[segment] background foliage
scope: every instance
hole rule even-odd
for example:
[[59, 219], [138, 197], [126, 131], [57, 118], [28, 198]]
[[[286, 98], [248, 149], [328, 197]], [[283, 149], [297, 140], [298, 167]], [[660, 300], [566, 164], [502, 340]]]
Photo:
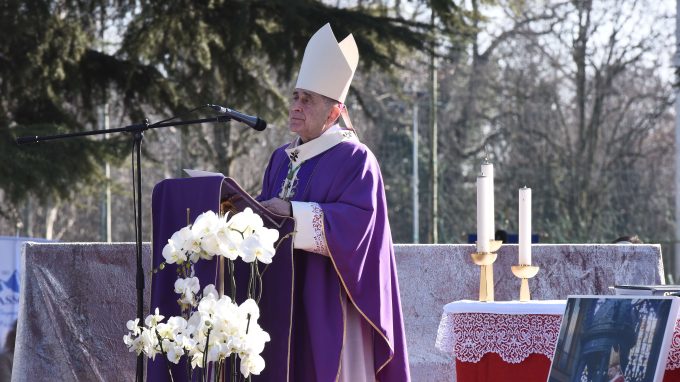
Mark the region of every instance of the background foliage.
[[[203, 168], [234, 176], [252, 192], [258, 192], [260, 178], [271, 150], [292, 138], [286, 131], [286, 104], [307, 39], [323, 24], [330, 21], [338, 38], [354, 33], [362, 58], [347, 102], [360, 135], [379, 158], [385, 176], [394, 242], [412, 242], [412, 156], [414, 116], [419, 126], [420, 242], [431, 235], [431, 111], [438, 119], [439, 242], [465, 242], [475, 226], [475, 179], [482, 159], [487, 156], [496, 164], [496, 220], [498, 228], [517, 232], [517, 189], [525, 184], [534, 190], [533, 226], [543, 242], [609, 242], [624, 234], [638, 234], [644, 242], [664, 243], [664, 254], [670, 254], [674, 224], [673, 74], [669, 63], [673, 50], [673, 2], [609, 0], [537, 1], [528, 0], [410, 1], [55, 1], [0, 1], [0, 148], [1, 234], [41, 236], [64, 240], [102, 240], [105, 185], [112, 187], [113, 241], [132, 240], [128, 137], [71, 141], [17, 148], [12, 137], [101, 128], [106, 104], [111, 128], [150, 119], [154, 121], [176, 115], [195, 117], [210, 115], [206, 110], [186, 116], [188, 109], [207, 103], [218, 103], [264, 117], [271, 127], [259, 134], [236, 124], [194, 126], [149, 132], [145, 139], [144, 191], [148, 198], [155, 183], [166, 177], [181, 176], [181, 168]], [[432, 109], [429, 66], [432, 54], [436, 54], [438, 83], [436, 110]], [[111, 166], [111, 177], [105, 177], [106, 162]]]

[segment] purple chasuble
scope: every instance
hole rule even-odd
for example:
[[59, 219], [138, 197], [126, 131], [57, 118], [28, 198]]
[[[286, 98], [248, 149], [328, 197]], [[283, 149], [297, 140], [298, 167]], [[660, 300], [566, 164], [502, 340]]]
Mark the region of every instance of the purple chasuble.
[[[340, 143], [303, 163], [297, 175], [298, 181], [296, 191], [290, 201], [317, 202], [323, 211], [323, 230], [330, 257], [301, 250], [294, 250], [294, 285], [290, 374], [287, 381], [324, 382], [334, 381], [338, 378], [345, 326], [343, 313], [345, 301], [341, 292], [344, 289], [350, 300], [373, 329], [374, 363], [377, 381], [398, 382], [410, 380], [408, 361], [394, 254], [382, 177], [375, 157], [365, 145], [353, 140]], [[257, 200], [266, 200], [278, 196], [288, 171], [289, 160], [284, 145], [274, 152], [265, 173], [262, 193]], [[271, 381], [287, 380], [282, 376]], [[265, 285], [266, 294], [272, 285]]]

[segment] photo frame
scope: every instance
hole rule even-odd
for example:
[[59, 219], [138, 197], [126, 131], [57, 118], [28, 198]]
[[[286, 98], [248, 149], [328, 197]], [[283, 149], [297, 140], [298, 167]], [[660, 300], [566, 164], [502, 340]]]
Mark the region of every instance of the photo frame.
[[564, 314], [549, 376], [547, 382], [661, 382], [664, 375], [666, 362], [680, 305], [680, 298], [667, 296], [569, 296]]

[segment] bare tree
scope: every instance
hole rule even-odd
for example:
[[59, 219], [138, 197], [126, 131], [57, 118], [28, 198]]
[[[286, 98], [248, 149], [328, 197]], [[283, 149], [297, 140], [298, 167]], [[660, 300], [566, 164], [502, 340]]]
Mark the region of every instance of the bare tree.
[[[503, 53], [509, 57], [502, 69], [502, 77], [496, 93], [503, 94], [506, 102], [499, 105], [505, 116], [501, 123], [505, 131], [502, 152], [505, 162], [511, 166], [514, 178], [523, 177], [537, 192], [537, 226], [555, 241], [610, 241], [622, 233], [635, 232], [652, 240], [663, 241], [671, 232], [670, 216], [659, 220], [671, 208], [663, 186], [669, 172], [662, 163], [670, 163], [671, 143], [668, 139], [671, 92], [670, 82], [665, 79], [661, 54], [670, 38], [671, 28], [657, 27], [669, 16], [649, 2], [608, 2], [575, 1], [551, 6], [558, 22], [552, 24], [551, 33], [536, 35], [508, 45]], [[648, 220], [649, 213], [656, 214], [656, 218]]]

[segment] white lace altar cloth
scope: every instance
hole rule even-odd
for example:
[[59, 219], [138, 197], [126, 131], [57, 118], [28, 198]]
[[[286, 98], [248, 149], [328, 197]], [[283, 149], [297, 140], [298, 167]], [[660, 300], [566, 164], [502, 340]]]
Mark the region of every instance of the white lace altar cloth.
[[[485, 303], [475, 301], [463, 300], [447, 304], [444, 308], [437, 335], [436, 346], [439, 350], [453, 355], [458, 360], [464, 362], [479, 362], [486, 353], [496, 353], [506, 362], [515, 364], [520, 363], [531, 354], [542, 354], [552, 360], [559, 333], [562, 316], [566, 304], [565, 300], [518, 302], [514, 301]], [[680, 318], [676, 323], [667, 359], [666, 370], [680, 369]]]
[[479, 362], [486, 353], [496, 353], [507, 363], [520, 363], [531, 354], [542, 354], [552, 359], [559, 333], [562, 316], [566, 304], [565, 300], [541, 301], [522, 303], [513, 301], [488, 303], [463, 300], [446, 305], [439, 325], [436, 346], [439, 350], [453, 354], [457, 360], [465, 362]]
[[666, 370], [673, 370], [680, 369], [680, 319], [678, 319], [675, 326], [674, 333], [671, 343], [666, 366]]

